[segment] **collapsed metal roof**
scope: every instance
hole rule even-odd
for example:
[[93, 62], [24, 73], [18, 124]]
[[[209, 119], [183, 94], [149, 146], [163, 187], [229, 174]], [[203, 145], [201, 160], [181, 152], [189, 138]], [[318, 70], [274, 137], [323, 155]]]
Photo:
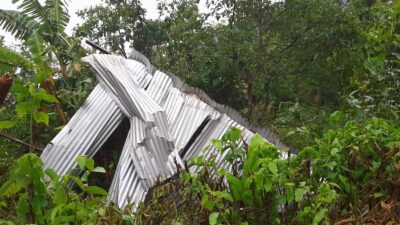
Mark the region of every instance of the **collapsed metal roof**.
[[[68, 123], [46, 147], [41, 156], [45, 168], [52, 168], [61, 176], [76, 167], [75, 160], [77, 156], [84, 155], [93, 157], [126, 116], [130, 122], [130, 130], [126, 139], [109, 192], [109, 200], [121, 208], [130, 203], [137, 203], [143, 200], [149, 188], [154, 184], [158, 177], [164, 179], [174, 174], [176, 170], [175, 161], [182, 165], [185, 160], [204, 154], [206, 158], [215, 153], [214, 148], [205, 154], [202, 149], [210, 144], [211, 140], [215, 138], [221, 138], [230, 127], [235, 126], [241, 129], [244, 141], [249, 141], [254, 134], [258, 133], [271, 143], [282, 149], [287, 149], [274, 135], [266, 130], [252, 125], [234, 110], [226, 106], [218, 104], [212, 100], [202, 91], [187, 85], [174, 75], [161, 72], [151, 65], [147, 58], [134, 50], [129, 59], [125, 59], [119, 56], [95, 54], [83, 58], [92, 68], [99, 82], [85, 102]], [[217, 163], [220, 168], [224, 167], [229, 169], [229, 165], [224, 159], [226, 152], [217, 156]]]

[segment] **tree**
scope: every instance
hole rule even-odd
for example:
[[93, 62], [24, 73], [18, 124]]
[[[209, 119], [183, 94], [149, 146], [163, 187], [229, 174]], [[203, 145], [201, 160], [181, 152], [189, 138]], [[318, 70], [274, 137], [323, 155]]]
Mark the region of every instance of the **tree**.
[[146, 54], [147, 42], [147, 37], [145, 37], [144, 28], [146, 23], [145, 16], [145, 11], [142, 7], [140, 1], [136, 0], [102, 0], [103, 5], [99, 5], [82, 10], [77, 13], [81, 18], [85, 19], [85, 22], [81, 25], [75, 28], [75, 35], [82, 37], [88, 38], [93, 41], [96, 41], [99, 45], [103, 46], [113, 52], [116, 52], [127, 58], [126, 47], [132, 47]]

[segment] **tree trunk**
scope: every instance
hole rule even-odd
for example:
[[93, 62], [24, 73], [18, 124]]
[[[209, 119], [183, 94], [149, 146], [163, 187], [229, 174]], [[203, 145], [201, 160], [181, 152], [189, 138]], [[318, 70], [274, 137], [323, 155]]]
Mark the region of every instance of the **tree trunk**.
[[3, 104], [11, 87], [13, 83], [13, 78], [9, 75], [7, 74], [0, 77], [0, 107]]

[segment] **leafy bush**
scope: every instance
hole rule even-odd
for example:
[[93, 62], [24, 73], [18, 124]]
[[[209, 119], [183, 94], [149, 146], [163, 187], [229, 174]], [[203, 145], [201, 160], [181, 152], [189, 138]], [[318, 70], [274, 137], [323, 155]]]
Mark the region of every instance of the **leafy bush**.
[[[230, 161], [232, 169], [217, 169], [215, 159], [219, 153], [210, 158], [199, 157], [191, 162], [194, 167], [181, 173], [177, 179], [167, 183], [160, 184], [152, 191], [150, 200], [139, 208], [136, 219], [141, 224], [200, 224], [209, 222], [211, 224], [330, 224], [334, 222], [338, 224], [359, 223], [398, 223], [400, 212], [399, 192], [400, 184], [400, 130], [381, 119], [372, 118], [360, 124], [350, 120], [343, 125], [327, 131], [321, 136], [314, 139], [314, 143], [305, 148], [298, 154], [285, 159], [280, 151], [257, 135], [252, 138], [249, 144], [238, 145], [241, 139], [240, 130], [233, 128], [220, 140], [213, 140], [213, 146], [220, 152], [229, 151], [224, 160]], [[342, 122], [344, 114], [337, 112], [331, 115], [332, 126]], [[195, 168], [199, 169], [199, 175], [191, 172]]]
[[[400, 220], [400, 129], [381, 119], [373, 118], [358, 123], [352, 120], [344, 121], [344, 113], [336, 112], [330, 116], [328, 127], [333, 127], [320, 135], [313, 136], [313, 142], [295, 155], [288, 155], [267, 142], [258, 135], [254, 136], [249, 143], [243, 143], [240, 129], [232, 128], [220, 139], [213, 140], [212, 147], [204, 150], [205, 154], [192, 160], [186, 168], [167, 180], [157, 184], [150, 190], [144, 202], [140, 203], [136, 213], [132, 215], [130, 206], [123, 210], [116, 209], [113, 205], [108, 205], [103, 197], [108, 193], [100, 187], [89, 185], [88, 178], [91, 173], [104, 173], [104, 168], [94, 166], [93, 160], [80, 156], [76, 161], [80, 168], [68, 175], [58, 176], [51, 170], [44, 171], [39, 157], [30, 153], [19, 158], [7, 181], [0, 187], [0, 215], [10, 224], [32, 223], [41, 224], [197, 224], [329, 224], [366, 224], [370, 223], [389, 224], [397, 224]], [[215, 160], [224, 153], [223, 163], [224, 168], [220, 168], [221, 163]], [[71, 189], [73, 183], [77, 188]], [[71, 174], [82, 174], [79, 177]]]
[[[34, 154], [30, 153], [24, 155], [18, 159], [16, 166], [12, 171], [8, 180], [4, 183], [0, 189], [0, 216], [6, 220], [1, 223], [10, 224], [24, 224], [28, 223], [41, 224], [122, 224], [124, 221], [129, 224], [132, 219], [127, 215], [123, 215], [123, 211], [117, 209], [111, 205], [106, 205], [106, 199], [102, 197], [108, 194], [105, 190], [96, 186], [92, 186], [88, 184], [88, 178], [91, 173], [101, 173], [105, 172], [103, 168], [99, 167], [94, 167], [94, 161], [85, 157], [78, 157], [76, 160], [79, 166], [79, 171], [74, 171], [83, 175], [79, 177], [71, 175], [58, 176], [53, 170], [48, 170], [44, 171], [42, 168], [43, 164], [39, 157]], [[78, 192], [71, 189], [71, 183], [82, 189]]]

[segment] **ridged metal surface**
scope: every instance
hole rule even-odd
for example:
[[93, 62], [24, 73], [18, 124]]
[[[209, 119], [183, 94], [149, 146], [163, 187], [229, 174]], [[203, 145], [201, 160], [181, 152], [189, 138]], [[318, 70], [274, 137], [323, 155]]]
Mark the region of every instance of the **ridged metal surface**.
[[109, 192], [109, 200], [117, 204], [121, 208], [130, 203], [136, 204], [143, 200], [149, 188], [159, 178], [164, 179], [176, 172], [176, 163], [183, 165], [183, 161], [203, 154], [207, 158], [213, 154], [217, 155], [217, 166], [229, 169], [230, 165], [223, 159], [227, 153], [219, 154], [214, 148], [205, 153], [201, 150], [210, 144], [212, 139], [221, 137], [232, 126], [239, 127], [243, 133], [243, 140], [248, 141], [258, 131], [266, 140], [282, 149], [287, 147], [274, 138], [273, 134], [263, 129], [251, 125], [236, 112], [230, 108], [214, 102], [201, 90], [188, 86], [179, 80], [176, 76], [159, 71], [143, 56], [139, 53], [134, 51], [130, 59], [109, 55], [92, 55], [82, 59], [89, 63], [95, 73], [99, 83], [82, 106], [57, 136], [50, 142], [41, 156], [45, 167], [55, 169], [58, 174], [64, 174], [76, 167], [75, 158], [80, 155], [94, 156], [96, 153], [125, 117], [129, 119], [131, 127], [126, 139]]

